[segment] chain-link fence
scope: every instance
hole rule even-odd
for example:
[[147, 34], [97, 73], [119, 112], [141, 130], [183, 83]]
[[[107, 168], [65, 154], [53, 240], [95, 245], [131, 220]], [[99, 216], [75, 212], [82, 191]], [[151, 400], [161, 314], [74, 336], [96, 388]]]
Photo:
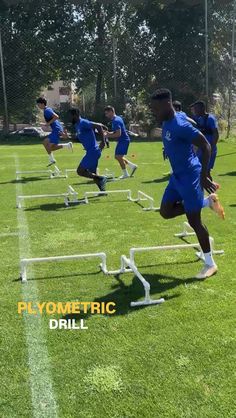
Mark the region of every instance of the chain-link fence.
[[36, 97], [43, 94], [66, 122], [67, 109], [72, 105], [78, 105], [86, 116], [103, 122], [103, 109], [106, 104], [114, 105], [118, 113], [123, 114], [127, 122], [141, 132], [149, 133], [154, 123], [148, 111], [149, 94], [156, 88], [161, 86], [170, 88], [175, 98], [181, 100], [187, 113], [192, 101], [199, 98], [205, 99], [218, 115], [222, 129], [226, 130], [229, 116], [233, 121], [236, 117], [235, 106], [232, 99], [230, 114], [229, 110], [229, 99], [235, 72], [231, 72], [234, 11], [234, 0], [149, 0], [145, 1], [137, 0], [115, 2], [110, 0], [25, 0], [1, 0], [0, 20], [1, 40], [0, 54], [1, 64], [0, 89], [0, 129], [12, 130], [24, 125], [41, 123], [35, 104]]

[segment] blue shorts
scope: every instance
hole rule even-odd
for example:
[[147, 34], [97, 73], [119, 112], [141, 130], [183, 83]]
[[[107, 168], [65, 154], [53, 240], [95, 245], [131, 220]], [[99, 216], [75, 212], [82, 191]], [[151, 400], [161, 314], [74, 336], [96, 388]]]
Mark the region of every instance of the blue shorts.
[[[208, 170], [212, 170], [214, 167], [215, 162], [217, 154], [217, 147], [214, 147], [212, 150], [211, 156], [210, 159], [208, 166]], [[198, 150], [197, 155], [201, 163], [202, 159], [202, 154], [201, 150]]]
[[63, 132], [59, 130], [55, 130], [57, 131], [52, 131], [48, 136], [50, 143], [57, 145], [58, 145], [58, 144], [60, 141], [60, 134]]
[[130, 141], [126, 140], [128, 141], [118, 141], [115, 151], [115, 155], [123, 155], [121, 156], [127, 155], [130, 142]]
[[176, 175], [172, 174], [168, 185], [165, 191], [163, 196], [162, 203], [170, 203], [183, 202], [184, 207], [186, 213], [198, 212], [202, 209], [203, 205], [204, 196], [204, 192], [200, 183], [200, 176], [201, 170], [197, 169], [192, 172], [184, 175]]
[[98, 165], [98, 162], [101, 156], [101, 151], [98, 147], [98, 149], [91, 150], [86, 152], [86, 154], [83, 158], [80, 163], [80, 166], [85, 169], [90, 171], [91, 172], [96, 174], [97, 169]]

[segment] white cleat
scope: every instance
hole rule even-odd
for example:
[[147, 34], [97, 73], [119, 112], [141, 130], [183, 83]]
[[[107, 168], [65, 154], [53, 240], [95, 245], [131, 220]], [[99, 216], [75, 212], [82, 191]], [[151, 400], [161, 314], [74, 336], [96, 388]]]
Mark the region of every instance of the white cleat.
[[131, 169], [130, 177], [132, 177], [137, 169], [139, 167], [137, 165], [133, 165]]
[[73, 144], [74, 143], [70, 142], [68, 144], [68, 149], [72, 151], [73, 153]]
[[196, 275], [196, 279], [202, 280], [210, 277], [216, 274], [218, 270], [217, 265], [210, 266], [205, 264], [202, 270]]
[[125, 174], [121, 176], [120, 175], [119, 179], [125, 179], [130, 177], [130, 175], [129, 174]]

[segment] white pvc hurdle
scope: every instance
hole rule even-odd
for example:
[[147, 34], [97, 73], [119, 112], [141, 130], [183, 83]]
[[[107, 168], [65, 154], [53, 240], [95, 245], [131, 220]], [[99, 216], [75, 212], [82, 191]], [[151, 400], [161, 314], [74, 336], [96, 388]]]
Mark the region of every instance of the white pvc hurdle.
[[[183, 231], [180, 233], [174, 234], [175, 237], [183, 238], [185, 237], [192, 236], [196, 236], [196, 234], [191, 227], [188, 222], [184, 222], [183, 225]], [[211, 236], [210, 238], [211, 250], [213, 255], [222, 255], [224, 254], [224, 250], [215, 250], [214, 245], [214, 240]], [[201, 252], [196, 252], [196, 256], [201, 259], [204, 260], [204, 258], [202, 250], [199, 251]]]
[[129, 303], [131, 307], [142, 306], [154, 305], [163, 303], [165, 299], [161, 298], [156, 300], [151, 299], [150, 296], [150, 285], [141, 274], [138, 270], [136, 266], [130, 259], [123, 255], [121, 257], [121, 265], [120, 269], [116, 270], [107, 270], [107, 269], [106, 265], [100, 263], [100, 267], [102, 271], [105, 275], [116, 275], [128, 273], [134, 273], [136, 277], [140, 280], [144, 288], [145, 298], [143, 301], [133, 302]]
[[106, 268], [106, 254], [102, 252], [100, 253], [92, 253], [84, 254], [72, 255], [64, 256], [44, 257], [39, 258], [21, 259], [20, 262], [20, 278], [22, 282], [26, 282], [27, 280], [27, 267], [29, 264], [38, 263], [60, 261], [64, 261], [75, 260], [85, 258], [100, 258], [102, 262], [103, 267]]
[[22, 208], [22, 201], [26, 200], [27, 199], [39, 199], [58, 198], [63, 198], [65, 204], [68, 208], [70, 202], [70, 198], [72, 198], [72, 203], [78, 203], [78, 193], [74, 190], [72, 186], [68, 186], [68, 191], [64, 193], [45, 194], [31, 195], [21, 195], [17, 196], [17, 208], [20, 209]]
[[154, 199], [150, 196], [143, 192], [139, 190], [138, 193], [138, 197], [135, 199], [131, 198], [130, 200], [133, 202], [148, 201], [149, 203], [149, 207], [145, 208], [142, 209], [145, 211], [160, 211], [160, 207], [155, 207], [154, 204]]
[[59, 178], [65, 178], [65, 175], [63, 175], [60, 169], [56, 166], [54, 166], [54, 170], [49, 169], [41, 170], [30, 170], [20, 171], [16, 171], [16, 179], [17, 181], [21, 179], [23, 177], [28, 174], [46, 174], [48, 175], [50, 179]]
[[89, 202], [89, 196], [93, 196], [97, 197], [105, 195], [116, 194], [124, 193], [127, 194], [127, 199], [130, 200], [131, 200], [131, 190], [129, 189], [127, 190], [116, 190], [100, 192], [96, 191], [85, 192], [84, 197], [84, 201], [87, 205]]
[[68, 178], [69, 177], [68, 173], [72, 173], [76, 174], [76, 169], [65, 169], [65, 177]]

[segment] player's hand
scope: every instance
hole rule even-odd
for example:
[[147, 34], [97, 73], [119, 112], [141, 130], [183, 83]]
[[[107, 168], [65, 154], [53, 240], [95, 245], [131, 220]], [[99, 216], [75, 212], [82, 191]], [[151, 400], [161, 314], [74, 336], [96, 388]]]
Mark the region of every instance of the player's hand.
[[211, 181], [208, 177], [204, 176], [201, 176], [201, 184], [202, 186], [209, 194], [214, 193], [217, 189], [217, 187], [215, 183]]
[[99, 145], [100, 150], [103, 150], [105, 146], [105, 142], [101, 141]]
[[168, 159], [168, 157], [166, 153], [164, 148], [162, 149], [163, 157], [164, 161]]

